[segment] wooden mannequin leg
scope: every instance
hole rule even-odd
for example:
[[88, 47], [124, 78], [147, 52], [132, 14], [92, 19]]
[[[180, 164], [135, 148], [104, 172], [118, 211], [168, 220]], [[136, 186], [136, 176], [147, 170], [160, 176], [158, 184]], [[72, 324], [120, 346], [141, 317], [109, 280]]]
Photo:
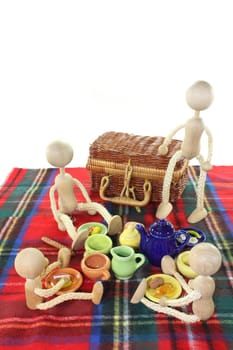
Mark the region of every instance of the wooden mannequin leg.
[[197, 194], [197, 207], [204, 207], [204, 193], [206, 177], [207, 173], [201, 169], [201, 170], [198, 183]]
[[190, 215], [188, 218], [188, 222], [191, 223], [196, 223], [200, 221], [206, 217], [208, 213], [207, 214], [207, 210], [204, 207], [204, 193], [206, 177], [207, 174], [206, 171], [205, 171], [201, 169], [197, 187], [197, 205], [195, 209]]
[[77, 250], [82, 248], [86, 239], [88, 238], [89, 233], [88, 229], [84, 229], [80, 232], [78, 233], [76, 230], [75, 226], [74, 226], [72, 221], [68, 215], [64, 214], [60, 214], [60, 219], [63, 223], [65, 227], [68, 234], [72, 240], [71, 250]]
[[93, 210], [99, 213], [105, 220], [108, 224], [110, 221], [112, 216], [111, 215], [104, 206], [103, 207], [100, 203], [92, 202], [86, 202], [84, 203], [78, 203], [77, 208], [77, 210], [82, 211], [91, 211]]
[[60, 214], [59, 216], [59, 220], [61, 220], [64, 225], [64, 227], [65, 227], [68, 234], [72, 240], [72, 242], [75, 238], [77, 234], [76, 230], [70, 217], [66, 214]]
[[187, 314], [184, 312], [168, 307], [164, 307], [157, 304], [145, 298], [144, 297], [141, 301], [144, 305], [156, 312], [163, 313], [172, 316], [185, 322], [190, 323], [196, 322], [200, 320], [196, 315], [191, 314]]
[[157, 218], [162, 219], [166, 218], [168, 216], [172, 209], [172, 205], [169, 201], [170, 195], [170, 187], [173, 175], [174, 169], [176, 165], [176, 163], [180, 160], [182, 155], [182, 151], [181, 150], [176, 152], [170, 160], [168, 165], [164, 179], [163, 185], [162, 196], [162, 201], [158, 207], [157, 209], [156, 216]]

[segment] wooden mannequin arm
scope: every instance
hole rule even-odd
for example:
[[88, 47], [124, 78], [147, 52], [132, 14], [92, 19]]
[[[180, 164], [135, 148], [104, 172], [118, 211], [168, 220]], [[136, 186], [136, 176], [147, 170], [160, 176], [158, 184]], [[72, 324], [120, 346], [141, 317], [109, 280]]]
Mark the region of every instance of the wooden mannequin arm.
[[179, 307], [187, 305], [191, 303], [196, 300], [199, 300], [201, 296], [200, 292], [195, 290], [193, 290], [193, 291], [183, 297], [177, 299], [173, 299], [161, 298], [159, 302], [161, 306], [166, 306]]
[[37, 288], [34, 289], [35, 294], [42, 297], [50, 297], [57, 293], [68, 281], [70, 281], [69, 277], [64, 277], [66, 278], [62, 278], [52, 287], [47, 289]]
[[212, 155], [213, 144], [212, 135], [209, 129], [205, 127], [204, 129], [207, 135], [208, 139], [208, 151], [206, 161], [203, 156], [199, 154], [197, 158], [199, 160], [202, 170], [205, 170], [203, 171], [208, 172], [212, 167], [211, 163]]
[[55, 195], [56, 187], [54, 184], [50, 189], [49, 193], [51, 208], [53, 215], [55, 219], [58, 217], [58, 210], [56, 204]]
[[158, 149], [160, 155], [164, 155], [167, 154], [168, 150], [168, 147], [167, 147], [170, 143], [175, 134], [180, 130], [185, 127], [185, 124], [182, 124], [176, 127], [176, 128], [172, 130], [164, 140], [162, 144], [160, 145], [159, 150]]
[[212, 158], [213, 144], [213, 140], [211, 132], [206, 126], [205, 129], [204, 129], [207, 135], [208, 139], [208, 150], [207, 161], [211, 163]]

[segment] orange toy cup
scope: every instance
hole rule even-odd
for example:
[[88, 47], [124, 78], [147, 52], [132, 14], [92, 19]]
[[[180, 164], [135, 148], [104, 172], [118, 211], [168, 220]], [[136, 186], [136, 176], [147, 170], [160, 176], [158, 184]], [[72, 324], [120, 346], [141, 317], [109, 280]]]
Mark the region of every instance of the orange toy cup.
[[94, 252], [96, 253], [91, 253], [85, 256], [84, 257], [81, 262], [81, 268], [85, 276], [92, 280], [108, 280], [111, 276], [109, 270], [111, 265], [110, 260], [107, 255], [103, 254], [104, 253]]

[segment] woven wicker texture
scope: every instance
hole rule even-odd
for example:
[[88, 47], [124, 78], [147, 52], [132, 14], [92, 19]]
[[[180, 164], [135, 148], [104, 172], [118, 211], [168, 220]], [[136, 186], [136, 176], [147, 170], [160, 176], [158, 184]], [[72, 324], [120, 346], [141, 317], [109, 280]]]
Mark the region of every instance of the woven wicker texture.
[[[176, 151], [180, 149], [181, 145], [181, 141], [177, 140], [172, 140], [169, 146], [169, 150], [166, 156], [159, 156], [158, 149], [164, 139], [163, 137], [154, 137], [135, 135], [126, 133], [109, 131], [99, 136], [90, 146], [87, 167], [90, 171], [91, 175], [92, 191], [99, 191], [100, 183], [103, 176], [110, 175], [110, 185], [106, 193], [109, 197], [114, 196], [119, 196], [124, 185], [124, 178], [125, 170], [129, 161], [133, 168], [130, 185], [134, 187], [134, 191], [137, 199], [142, 200], [144, 195], [143, 190], [143, 184], [146, 179], [151, 181], [153, 189], [151, 199], [153, 201], [160, 201], [162, 194], [163, 180], [169, 160]], [[187, 168], [188, 164], [186, 160], [182, 159], [176, 165], [171, 186], [170, 199], [173, 202], [180, 197], [185, 187], [187, 179]]]

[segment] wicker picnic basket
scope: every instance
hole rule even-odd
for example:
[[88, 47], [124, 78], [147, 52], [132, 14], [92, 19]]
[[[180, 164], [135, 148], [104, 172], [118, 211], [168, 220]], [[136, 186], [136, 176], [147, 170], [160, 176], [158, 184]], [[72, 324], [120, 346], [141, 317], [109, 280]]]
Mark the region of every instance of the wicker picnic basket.
[[[90, 145], [89, 152], [89, 156], [86, 167], [90, 171], [91, 177], [91, 187], [93, 191], [99, 191], [101, 199], [115, 203], [131, 205], [140, 207], [145, 205], [150, 201], [161, 202], [162, 195], [163, 181], [169, 160], [176, 151], [180, 149], [181, 141], [177, 140], [172, 140], [169, 146], [169, 150], [166, 156], [162, 156], [158, 154], [158, 148], [165, 138], [161, 137], [154, 137], [134, 135], [120, 132], [109, 131], [101, 135]], [[174, 170], [170, 191], [170, 201], [173, 202], [180, 197], [185, 187], [187, 180], [187, 172], [188, 162], [183, 159], [178, 161]]]

